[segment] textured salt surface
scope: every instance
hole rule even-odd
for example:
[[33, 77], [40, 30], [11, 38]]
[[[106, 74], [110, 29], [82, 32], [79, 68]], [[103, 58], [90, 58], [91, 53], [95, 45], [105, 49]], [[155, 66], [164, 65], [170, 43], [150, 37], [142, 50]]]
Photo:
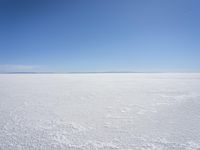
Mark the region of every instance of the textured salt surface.
[[62, 74], [58, 75], [54, 74], [36, 75], [16, 75], [12, 74], [8, 75], [4, 74], [0, 75], [0, 150], [47, 150], [51, 149], [66, 150], [114, 150], [116, 149], [123, 150], [189, 150], [200, 149], [200, 74], [166, 74], [161, 74]]

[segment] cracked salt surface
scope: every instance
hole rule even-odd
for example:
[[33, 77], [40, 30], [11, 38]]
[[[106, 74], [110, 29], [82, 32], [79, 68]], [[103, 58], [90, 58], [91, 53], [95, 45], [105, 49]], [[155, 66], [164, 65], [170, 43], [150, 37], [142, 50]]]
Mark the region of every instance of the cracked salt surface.
[[66, 150], [134, 150], [200, 150], [200, 74], [182, 73], [184, 74], [167, 74], [163, 73], [161, 74], [37, 74], [33, 75], [29, 74], [25, 75], [3, 74], [0, 75], [0, 150], [47, 150], [51, 149]]

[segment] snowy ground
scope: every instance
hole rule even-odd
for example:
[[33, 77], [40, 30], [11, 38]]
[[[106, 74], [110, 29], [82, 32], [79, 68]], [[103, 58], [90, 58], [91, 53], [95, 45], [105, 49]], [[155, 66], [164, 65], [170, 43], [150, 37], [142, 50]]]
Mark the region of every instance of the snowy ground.
[[16, 75], [12, 74], [0, 74], [0, 150], [63, 150], [195, 150], [200, 149], [200, 74], [140, 74], [135, 74], [37, 74], [20, 74]]

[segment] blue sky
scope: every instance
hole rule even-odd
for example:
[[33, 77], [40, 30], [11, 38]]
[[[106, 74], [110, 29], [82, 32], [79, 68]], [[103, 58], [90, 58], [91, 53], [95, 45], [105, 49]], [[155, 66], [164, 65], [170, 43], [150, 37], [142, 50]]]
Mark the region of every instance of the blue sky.
[[16, 0], [0, 0], [0, 71], [53, 71], [57, 72], [84, 71], [163, 71], [169, 72], [190, 71], [200, 71], [200, 0]]

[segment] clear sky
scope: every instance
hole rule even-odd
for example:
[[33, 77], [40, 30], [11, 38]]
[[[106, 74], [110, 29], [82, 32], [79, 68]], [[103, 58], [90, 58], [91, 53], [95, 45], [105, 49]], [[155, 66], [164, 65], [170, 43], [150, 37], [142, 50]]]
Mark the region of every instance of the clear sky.
[[57, 71], [61, 72], [78, 71], [200, 71], [200, 0], [0, 0], [0, 71]]

